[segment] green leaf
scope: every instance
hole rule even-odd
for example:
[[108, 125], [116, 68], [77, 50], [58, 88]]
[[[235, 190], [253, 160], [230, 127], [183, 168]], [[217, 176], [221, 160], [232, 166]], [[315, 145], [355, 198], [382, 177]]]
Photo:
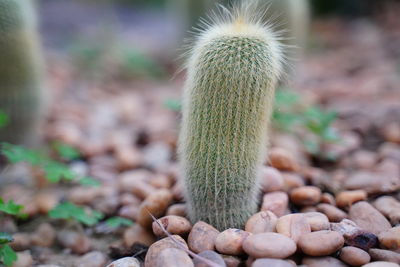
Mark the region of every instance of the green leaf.
[[101, 183], [97, 180], [94, 179], [90, 177], [83, 177], [85, 178], [81, 178], [78, 182], [82, 185], [87, 186], [96, 186], [96, 187], [101, 185]]
[[15, 262], [17, 259], [17, 255], [9, 245], [3, 245], [1, 246], [0, 247], [0, 262], [4, 263], [7, 266], [11, 266], [13, 262]]
[[0, 232], [0, 245], [1, 245], [12, 242], [13, 240], [12, 236], [7, 233], [4, 232]]
[[0, 128], [4, 127], [9, 123], [9, 119], [8, 115], [4, 112], [0, 110]]
[[23, 206], [21, 205], [16, 204], [13, 200], [10, 200], [6, 203], [5, 204], [2, 198], [0, 198], [0, 211], [4, 212], [11, 215], [18, 215], [21, 211], [23, 208]]
[[169, 109], [173, 111], [180, 111], [182, 107], [182, 104], [180, 100], [174, 99], [168, 99], [164, 102], [164, 106]]
[[44, 172], [45, 172], [45, 176], [49, 181], [54, 183], [58, 182], [62, 179], [71, 180], [75, 177], [75, 174], [64, 164], [54, 161], [49, 161], [42, 167]]
[[90, 226], [100, 222], [98, 221], [104, 217], [103, 213], [84, 207], [77, 206], [70, 202], [65, 202], [58, 205], [53, 209], [49, 213], [49, 217], [57, 219], [74, 219], [86, 225]]
[[21, 146], [7, 143], [2, 143], [1, 146], [1, 154], [5, 156], [11, 163], [25, 162], [29, 163], [33, 165], [37, 165], [41, 162], [43, 161], [43, 156], [39, 153], [35, 151], [27, 149]]
[[116, 228], [123, 226], [129, 226], [133, 225], [133, 222], [130, 220], [129, 219], [117, 216], [109, 218], [105, 222], [106, 224], [111, 227]]
[[65, 160], [72, 160], [76, 159], [80, 157], [80, 154], [78, 150], [71, 146], [63, 143], [61, 142], [55, 142], [53, 146], [54, 146], [54, 148], [60, 157], [64, 159]]

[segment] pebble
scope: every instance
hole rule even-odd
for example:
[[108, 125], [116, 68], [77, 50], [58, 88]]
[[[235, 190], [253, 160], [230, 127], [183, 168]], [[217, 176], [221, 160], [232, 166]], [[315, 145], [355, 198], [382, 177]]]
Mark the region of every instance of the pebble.
[[232, 228], [230, 228], [218, 234], [215, 240], [215, 247], [217, 251], [223, 254], [232, 255], [240, 255], [244, 253], [242, 246], [243, 241], [248, 237], [251, 233], [238, 229]]
[[284, 184], [283, 188], [285, 192], [289, 192], [295, 188], [300, 187], [305, 185], [304, 179], [298, 174], [297, 173], [283, 172], [281, 173], [283, 178]]
[[317, 211], [318, 211], [326, 215], [328, 218], [330, 222], [339, 222], [346, 218], [347, 218], [347, 214], [343, 211], [336, 207], [332, 205], [323, 203], [321, 203], [317, 205]]
[[349, 190], [356, 190], [361, 189], [365, 190], [369, 194], [380, 194], [394, 192], [400, 189], [400, 179], [395, 174], [382, 172], [372, 172], [360, 171], [355, 173], [348, 177], [344, 182], [343, 187]]
[[83, 254], [87, 252], [91, 249], [91, 242], [90, 240], [85, 234], [70, 230], [61, 230], [61, 231], [57, 233], [57, 240], [63, 247], [71, 249], [72, 252], [78, 254]]
[[391, 226], [387, 219], [377, 210], [371, 205], [368, 202], [362, 201], [351, 206], [349, 212], [349, 219], [353, 221], [361, 228], [376, 235], [391, 228]]
[[321, 203], [325, 203], [330, 204], [335, 206], [336, 205], [336, 201], [333, 195], [329, 193], [323, 193], [321, 196]]
[[284, 235], [276, 233], [261, 233], [251, 235], [245, 239], [243, 243], [243, 247], [244, 251], [252, 257], [257, 258], [275, 258], [282, 259], [286, 258], [295, 253], [296, 249], [296, 245], [294, 241], [288, 237]]
[[[170, 238], [172, 237], [166, 237], [152, 244], [149, 248], [146, 255], [145, 260], [145, 266], [160, 266], [155, 264], [157, 264], [157, 259], [160, 254], [164, 249], [171, 248], [176, 248], [180, 249], [180, 247]], [[172, 238], [174, 238], [177, 242], [181, 243], [183, 247], [188, 248], [188, 247], [184, 239], [177, 235], [173, 235]]]
[[400, 226], [398, 226], [390, 229], [386, 231], [380, 233], [378, 236], [380, 243], [383, 247], [396, 252], [400, 254]]
[[271, 166], [280, 170], [292, 171], [296, 171], [299, 167], [298, 164], [290, 152], [282, 148], [271, 148], [268, 154], [269, 159]]
[[102, 267], [106, 265], [107, 259], [107, 258], [102, 252], [98, 251], [93, 251], [84, 255], [78, 259], [74, 265], [74, 267]]
[[371, 248], [368, 252], [372, 259], [372, 260], [377, 261], [384, 261], [393, 262], [399, 264], [400, 264], [400, 253], [398, 253], [388, 250], [381, 249]]
[[155, 220], [152, 224], [153, 233], [158, 237], [165, 237], [166, 235], [161, 228], [159, 224], [161, 224], [169, 234], [174, 234], [183, 236], [188, 234], [190, 231], [192, 227], [191, 223], [185, 218], [183, 217], [173, 215], [169, 215], [161, 218], [156, 221]]
[[324, 214], [320, 212], [307, 212], [303, 214], [305, 215], [304, 216], [311, 228], [311, 231], [330, 230], [330, 225], [328, 217]]
[[382, 261], [375, 261], [377, 262], [372, 262], [362, 266], [363, 267], [399, 267], [399, 264], [394, 263], [390, 262]]
[[290, 194], [290, 198], [293, 203], [300, 206], [309, 206], [318, 204], [321, 198], [321, 191], [318, 187], [314, 186], [304, 186], [293, 189]]
[[277, 222], [276, 227], [277, 232], [291, 238], [293, 240], [297, 243], [298, 242], [301, 235], [306, 234], [311, 232], [311, 228], [304, 214], [289, 214], [283, 216], [279, 218]]
[[303, 264], [308, 267], [348, 267], [348, 265], [337, 259], [333, 257], [327, 256], [325, 257], [307, 257], [303, 258], [302, 263]]
[[352, 204], [356, 202], [365, 200], [367, 199], [367, 195], [366, 191], [362, 190], [354, 190], [350, 191], [345, 191], [341, 192], [336, 195], [336, 205], [341, 208], [349, 208]]
[[375, 165], [377, 158], [375, 153], [370, 151], [364, 150], [357, 150], [352, 156], [352, 164], [355, 169], [370, 169]]
[[29, 249], [31, 245], [31, 242], [30, 235], [26, 233], [16, 233], [12, 235], [13, 239], [13, 240], [10, 244], [11, 248], [16, 251], [21, 251]]
[[118, 167], [118, 169], [122, 171], [137, 168], [143, 165], [144, 161], [142, 155], [138, 149], [134, 147], [127, 145], [120, 145], [115, 147], [114, 151], [114, 155], [116, 159]]
[[58, 204], [59, 200], [56, 194], [55, 193], [47, 192], [41, 192], [36, 195], [34, 199], [35, 202], [39, 212], [43, 214], [46, 214], [51, 210]]
[[241, 259], [238, 257], [227, 255], [222, 255], [222, 257], [225, 263], [226, 267], [239, 267], [243, 266], [242, 263]]
[[13, 263], [12, 267], [28, 267], [33, 266], [33, 260], [31, 254], [32, 253], [28, 250], [24, 251], [15, 253], [17, 254], [17, 260]]
[[152, 232], [147, 229], [144, 228], [137, 224], [134, 224], [134, 225], [126, 229], [124, 233], [123, 234], [123, 239], [125, 246], [130, 247], [135, 243], [140, 243], [144, 245], [149, 246], [156, 241], [156, 239]]
[[299, 248], [306, 254], [312, 256], [325, 256], [333, 253], [342, 248], [344, 244], [344, 240], [343, 236], [339, 233], [334, 231], [326, 230], [321, 231], [313, 232], [301, 235], [298, 244]]
[[[225, 267], [226, 265], [226, 264], [222, 256], [214, 251], [208, 250], [206, 250], [202, 252], [198, 254], [198, 255], [215, 263], [220, 265], [221, 267]], [[194, 265], [196, 267], [209, 267], [209, 265], [197, 258], [195, 258], [193, 259]]]
[[279, 259], [274, 259], [260, 258], [262, 259], [258, 259], [253, 262], [252, 267], [291, 267], [297, 266], [292, 264], [287, 261]]
[[158, 267], [177, 267], [175, 266], [184, 267], [193, 267], [195, 266], [193, 262], [187, 253], [181, 249], [175, 248], [165, 248], [158, 254], [156, 260], [154, 264], [147, 266]]
[[274, 213], [277, 217], [279, 217], [283, 216], [288, 208], [288, 204], [289, 200], [288, 196], [285, 192], [277, 191], [279, 192], [274, 192], [268, 193], [263, 196], [262, 206], [261, 207], [261, 211], [270, 211]]
[[391, 224], [393, 225], [400, 224], [400, 202], [393, 197], [389, 196], [382, 196], [375, 200], [373, 204], [373, 206], [385, 216], [390, 219]]
[[130, 219], [134, 221], [138, 218], [139, 210], [139, 206], [136, 204], [128, 204], [130, 205], [125, 205], [120, 208], [118, 212], [118, 215], [122, 217]]
[[268, 193], [266, 192], [280, 191], [282, 190], [284, 185], [284, 181], [281, 173], [275, 168], [267, 166], [263, 166], [261, 170], [261, 175], [260, 173], [261, 179], [261, 187], [263, 192]]
[[173, 183], [172, 179], [171, 179], [165, 174], [158, 173], [154, 175], [153, 175], [149, 181], [149, 184], [155, 188], [160, 189], [164, 188], [167, 189], [171, 188]]
[[140, 263], [136, 258], [130, 257], [123, 257], [125, 258], [121, 258], [115, 261], [106, 266], [109, 267], [141, 267]]
[[167, 215], [174, 215], [178, 216], [185, 217], [187, 216], [186, 205], [187, 204], [181, 203], [177, 203], [179, 204], [174, 204], [168, 207], [166, 214]]
[[371, 258], [369, 254], [363, 250], [362, 249], [350, 246], [348, 246], [341, 249], [340, 254], [340, 259], [344, 262], [352, 266], [361, 266], [370, 262]]
[[49, 224], [47, 223], [41, 223], [31, 237], [31, 241], [32, 245], [44, 247], [51, 247], [53, 244], [56, 238], [56, 233], [55, 229]]
[[245, 231], [255, 234], [259, 233], [268, 232], [275, 232], [276, 226], [278, 219], [276, 215], [273, 212], [269, 211], [261, 211], [251, 216], [248, 220], [245, 225]]
[[154, 192], [149, 195], [141, 204], [139, 208], [139, 212], [137, 220], [138, 224], [145, 228], [151, 228], [153, 220], [150, 214], [157, 218], [163, 215], [166, 211], [169, 205], [173, 201], [173, 197], [172, 193], [168, 190], [164, 189], [159, 190]]
[[396, 143], [400, 143], [400, 124], [397, 122], [392, 122], [390, 123], [385, 125], [382, 130], [382, 133], [385, 139], [389, 142]]
[[204, 222], [200, 221], [199, 220], [192, 228], [191, 232], [189, 233], [188, 240], [188, 245], [190, 249], [191, 250], [196, 253], [199, 253], [206, 250], [214, 250], [215, 246], [215, 240], [219, 233], [217, 229], [210, 225]]

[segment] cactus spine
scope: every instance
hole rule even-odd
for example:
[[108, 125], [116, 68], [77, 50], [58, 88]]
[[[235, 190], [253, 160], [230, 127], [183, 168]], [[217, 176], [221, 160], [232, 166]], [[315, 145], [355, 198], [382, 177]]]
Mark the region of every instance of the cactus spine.
[[31, 0], [0, 0], [0, 106], [0, 110], [4, 112], [8, 115], [9, 119], [8, 125], [0, 130], [0, 141], [5, 141], [13, 143], [32, 144], [37, 141], [39, 128], [39, 123], [43, 110], [42, 64], [37, 32], [34, 6]]
[[223, 10], [223, 18], [214, 19], [214, 25], [209, 25], [197, 38], [187, 63], [187, 78], [184, 90], [183, 109], [183, 116], [179, 144], [179, 155], [183, 171], [189, 215], [193, 221], [204, 220], [221, 230], [231, 227], [242, 228], [249, 216], [256, 212], [259, 193], [259, 170], [265, 158], [265, 151], [268, 124], [273, 103], [274, 89], [281, 74], [283, 58], [281, 46], [277, 39], [277, 35], [267, 25], [262, 23], [262, 16], [256, 14], [257, 4], [242, 4], [229, 11]]

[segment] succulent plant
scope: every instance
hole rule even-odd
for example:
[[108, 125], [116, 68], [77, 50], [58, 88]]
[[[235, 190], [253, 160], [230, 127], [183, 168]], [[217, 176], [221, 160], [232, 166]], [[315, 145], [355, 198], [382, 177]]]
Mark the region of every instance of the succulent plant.
[[284, 59], [282, 46], [279, 41], [279, 36], [263, 20], [257, 1], [242, 2], [230, 10], [222, 9], [219, 16], [197, 36], [187, 62], [187, 79], [185, 84], [182, 110], [183, 116], [179, 141], [179, 156], [183, 171], [189, 215], [193, 221], [201, 220], [209, 223], [221, 230], [232, 227], [241, 228], [250, 215], [256, 212], [259, 193], [259, 170], [266, 158], [267, 133], [274, 96], [274, 90], [282, 72]]
[[6, 141], [11, 143], [26, 144], [32, 144], [38, 139], [39, 125], [44, 108], [43, 67], [36, 25], [35, 9], [32, 0], [0, 0], [0, 106], [0, 110], [8, 116], [8, 122], [6, 126], [0, 129], [0, 141]]

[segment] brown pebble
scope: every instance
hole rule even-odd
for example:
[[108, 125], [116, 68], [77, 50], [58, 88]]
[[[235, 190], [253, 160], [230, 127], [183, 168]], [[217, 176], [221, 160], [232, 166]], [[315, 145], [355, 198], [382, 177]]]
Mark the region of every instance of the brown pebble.
[[398, 253], [388, 250], [371, 248], [368, 252], [372, 259], [372, 260], [377, 261], [384, 261], [393, 262], [399, 264], [400, 264], [400, 253]]
[[329, 230], [330, 226], [329, 220], [327, 216], [325, 214], [318, 212], [305, 212], [307, 213], [303, 213], [305, 217], [311, 228], [311, 232], [312, 231]]
[[187, 204], [179, 203], [178, 204], [174, 204], [170, 206], [169, 207], [167, 210], [166, 215], [174, 215], [178, 216], [185, 217], [187, 216], [186, 205]]
[[51, 210], [57, 205], [59, 200], [57, 195], [54, 193], [47, 192], [43, 192], [36, 195], [34, 200], [38, 209], [39, 212], [43, 214], [46, 214]]
[[352, 165], [357, 169], [371, 169], [376, 163], [377, 158], [376, 153], [370, 151], [364, 150], [357, 150], [352, 156]]
[[279, 259], [272, 259], [263, 258], [255, 260], [251, 266], [252, 267], [291, 267], [297, 266], [292, 264], [287, 261]]
[[352, 266], [359, 266], [369, 263], [371, 258], [369, 254], [363, 250], [355, 247], [348, 246], [343, 248], [342, 248], [340, 252], [340, 259], [344, 262]]
[[261, 172], [260, 176], [261, 178], [261, 187], [263, 192], [268, 193], [266, 192], [280, 191], [283, 189], [284, 183], [281, 173], [275, 168], [267, 166], [263, 166]]
[[123, 257], [125, 258], [121, 258], [110, 263], [107, 267], [141, 267], [140, 263], [136, 258], [130, 257]]
[[321, 196], [321, 203], [323, 203], [330, 204], [335, 206], [336, 204], [336, 203], [335, 199], [333, 195], [329, 193], [323, 193]]
[[303, 258], [302, 263], [303, 264], [308, 267], [348, 267], [348, 265], [337, 259], [329, 256], [325, 256], [327, 257], [307, 257]]
[[318, 231], [304, 234], [300, 237], [298, 244], [300, 249], [306, 254], [312, 256], [325, 256], [333, 253], [340, 249], [344, 244], [344, 240], [343, 236], [339, 233], [334, 231], [327, 230]]
[[93, 251], [87, 253], [78, 259], [74, 265], [74, 267], [102, 267], [106, 265], [107, 259], [107, 258], [102, 252], [98, 251]]
[[380, 233], [378, 236], [380, 243], [383, 247], [396, 252], [400, 254], [400, 226], [398, 226], [390, 229], [386, 231]]
[[346, 208], [350, 207], [353, 203], [360, 201], [366, 200], [367, 199], [367, 195], [366, 191], [362, 190], [353, 190], [349, 191], [345, 191], [341, 192], [336, 195], [336, 203], [338, 207], [342, 208]]
[[158, 174], [152, 176], [150, 180], [149, 179], [149, 184], [154, 187], [158, 189], [162, 189], [163, 188], [167, 189], [171, 188], [173, 182], [166, 174], [162, 174], [158, 173]]
[[282, 172], [283, 182], [284, 180], [284, 185], [283, 187], [285, 192], [289, 192], [295, 188], [300, 187], [305, 185], [305, 183], [303, 177], [296, 173], [284, 172]]
[[[199, 256], [217, 264], [222, 267], [225, 267], [226, 265], [224, 260], [221, 255], [217, 253], [214, 251], [209, 250], [205, 250], [198, 254]], [[197, 258], [195, 258], [193, 259], [194, 265], [196, 267], [208, 267], [210, 266], [203, 261]]]
[[349, 214], [349, 219], [355, 222], [360, 228], [373, 233], [376, 235], [380, 235], [378, 234], [391, 228], [391, 225], [383, 215], [371, 205], [368, 202], [362, 201], [357, 203], [356, 203], [350, 207]]
[[261, 211], [268, 211], [268, 210], [272, 212], [278, 217], [280, 217], [284, 215], [288, 207], [288, 203], [289, 201], [288, 196], [285, 192], [277, 191], [279, 192], [274, 192], [268, 193], [263, 196], [263, 200], [261, 208]]
[[50, 224], [46, 223], [42, 223], [32, 235], [31, 237], [31, 241], [32, 245], [44, 247], [51, 247], [53, 244], [56, 238], [56, 232], [55, 230]]
[[168, 215], [170, 216], [165, 216], [153, 222], [152, 226], [153, 232], [157, 237], [165, 237], [166, 235], [159, 225], [160, 224], [165, 228], [168, 233], [173, 234], [179, 235], [183, 236], [188, 234], [190, 231], [192, 227], [191, 223], [185, 218], [183, 217], [172, 215]]
[[298, 164], [290, 152], [282, 148], [271, 148], [268, 154], [269, 159], [271, 166], [280, 170], [295, 171], [299, 168]]
[[312, 186], [301, 186], [303, 187], [296, 188], [291, 191], [290, 196], [291, 201], [295, 204], [301, 206], [315, 205], [320, 202], [321, 196], [321, 191], [318, 187]]
[[188, 243], [189, 247], [193, 252], [198, 253], [199, 253], [206, 250], [214, 250], [215, 246], [215, 240], [219, 232], [217, 229], [210, 225], [204, 222], [200, 221], [193, 226], [191, 231], [189, 234], [188, 239]]
[[218, 234], [215, 240], [215, 247], [217, 251], [223, 254], [232, 255], [240, 255], [244, 253], [242, 246], [243, 241], [248, 237], [251, 233], [238, 229], [232, 228], [230, 228]]
[[276, 224], [278, 220], [277, 216], [272, 212], [270, 211], [262, 211], [257, 213], [250, 217], [246, 223], [245, 227], [245, 231], [255, 234], [257, 233], [270, 232], [275, 232], [276, 226]]
[[129, 204], [131, 205], [126, 205], [121, 207], [118, 212], [118, 215], [122, 217], [130, 219], [136, 221], [138, 217], [139, 211], [139, 206], [136, 204]]
[[393, 197], [389, 196], [382, 196], [377, 199], [373, 204], [373, 206], [385, 216], [390, 219], [391, 224], [393, 225], [400, 224], [400, 202]]
[[25, 233], [16, 233], [12, 235], [13, 239], [13, 241], [9, 244], [13, 250], [17, 251], [21, 251], [29, 249], [31, 245], [31, 239], [29, 234]]
[[61, 231], [57, 233], [57, 240], [63, 247], [71, 249], [72, 252], [78, 254], [83, 254], [89, 251], [91, 247], [91, 242], [89, 238], [85, 235], [71, 230], [61, 230]]
[[137, 220], [137, 223], [146, 228], [151, 228], [153, 220], [150, 214], [157, 218], [163, 215], [166, 211], [169, 205], [173, 201], [173, 196], [171, 192], [165, 189], [161, 189], [154, 192], [149, 195], [141, 204], [139, 208], [139, 212]]
[[152, 244], [149, 248], [146, 255], [145, 260], [145, 266], [160, 266], [155, 264], [157, 264], [157, 259], [162, 251], [165, 249], [170, 248], [175, 248], [180, 249], [180, 247], [171, 239], [174, 238], [177, 242], [181, 243], [181, 245], [187, 249], [188, 247], [184, 239], [177, 235], [173, 235], [172, 237], [167, 237], [160, 240]]
[[336, 207], [332, 205], [323, 203], [321, 203], [317, 205], [317, 210], [322, 213], [324, 213], [328, 218], [330, 222], [339, 222], [346, 218], [347, 216], [347, 214], [343, 211]]
[[276, 227], [277, 232], [291, 238], [293, 240], [297, 243], [298, 242], [301, 235], [311, 232], [311, 228], [304, 214], [289, 214], [279, 218], [277, 222]]
[[262, 233], [258, 234], [254, 234], [245, 239], [243, 243], [243, 247], [244, 251], [252, 257], [257, 258], [277, 258], [282, 259], [286, 258], [295, 253], [296, 249], [296, 245], [294, 241], [288, 237], [284, 235], [276, 233]]
[[134, 225], [126, 229], [123, 235], [123, 239], [125, 246], [130, 247], [134, 244], [136, 243], [140, 243], [144, 245], [149, 246], [156, 241], [156, 238], [150, 230], [144, 228], [137, 224], [134, 224]]
[[162, 250], [161, 250], [157, 256], [156, 261], [154, 265], [150, 265], [148, 266], [157, 267], [177, 267], [175, 266], [184, 267], [193, 267], [195, 266], [193, 262], [186, 252], [181, 249], [175, 248], [166, 248]]

